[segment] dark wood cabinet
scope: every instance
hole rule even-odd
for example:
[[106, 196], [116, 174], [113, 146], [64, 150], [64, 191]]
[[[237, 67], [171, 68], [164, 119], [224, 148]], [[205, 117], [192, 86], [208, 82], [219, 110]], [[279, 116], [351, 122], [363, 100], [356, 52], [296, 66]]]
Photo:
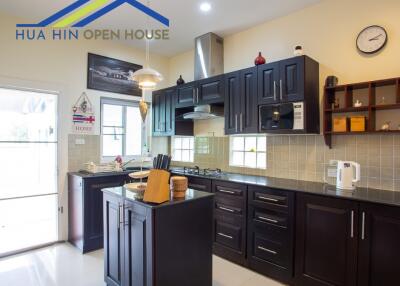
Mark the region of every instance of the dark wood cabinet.
[[247, 186], [228, 182], [214, 180], [213, 183], [213, 192], [215, 193], [214, 208], [214, 243], [213, 250], [215, 254], [234, 262], [242, 265], [246, 265], [246, 235], [247, 191]]
[[197, 87], [196, 104], [207, 104], [224, 103], [224, 75], [220, 75], [198, 81], [197, 83]]
[[294, 254], [294, 193], [275, 189], [249, 186], [248, 195], [248, 225], [247, 254], [248, 264], [251, 269], [285, 283], [289, 283], [293, 282], [294, 270], [293, 264]]
[[125, 182], [131, 179], [125, 174], [101, 177], [97, 176], [81, 176], [77, 173], [70, 173], [68, 176], [68, 228], [69, 232], [68, 237], [68, 241], [80, 249], [84, 253], [103, 248], [103, 194], [101, 189], [111, 187], [122, 186]]
[[123, 250], [124, 238], [123, 226], [121, 222], [122, 200], [117, 197], [108, 197], [103, 203], [104, 215], [104, 229], [106, 230], [104, 234], [104, 245], [106, 246], [104, 250], [104, 259], [105, 263], [104, 268], [104, 278], [107, 285], [112, 286], [117, 286], [122, 285], [123, 276], [122, 275], [124, 266], [123, 261], [124, 254]]
[[105, 235], [104, 239], [105, 247], [104, 274], [107, 285], [122, 286], [186, 285], [203, 286], [212, 286], [212, 218], [213, 196], [198, 195], [192, 199], [188, 198], [184, 201], [166, 203], [159, 206], [124, 198], [124, 195], [116, 194], [111, 191], [104, 190], [104, 223]]
[[153, 112], [153, 136], [170, 136], [175, 134], [175, 95], [176, 91], [173, 87], [172, 89], [166, 89], [153, 92], [153, 106], [152, 104]]
[[258, 66], [258, 104], [267, 104], [279, 102], [279, 89], [280, 69], [279, 62], [267, 64]]
[[233, 72], [225, 75], [225, 102], [224, 106], [225, 126], [225, 134], [234, 134], [238, 133], [238, 115], [241, 109], [240, 101], [241, 103], [240, 88], [240, 72]]
[[[309, 65], [312, 63], [308, 63], [309, 59], [303, 56], [301, 57], [296, 57], [281, 61], [279, 65], [280, 65], [280, 81], [279, 85], [280, 95], [279, 94], [280, 101], [288, 102], [303, 101], [305, 98], [305, 79], [306, 75], [305, 70], [306, 61]], [[307, 74], [307, 76], [316, 76], [313, 74]], [[317, 70], [313, 72], [318, 72], [318, 68]]]
[[212, 184], [210, 179], [208, 179], [192, 176], [187, 176], [188, 180], [188, 187], [195, 190], [207, 192], [212, 192]]
[[257, 93], [257, 67], [246, 69], [225, 75], [225, 134], [235, 134], [256, 133], [258, 129], [258, 116]]
[[262, 105], [283, 102], [291, 102], [304, 101], [319, 105], [319, 64], [312, 59], [306, 56], [299, 56], [273, 63], [258, 66], [258, 104]]
[[195, 82], [191, 82], [176, 87], [176, 106], [177, 108], [194, 106], [196, 102], [197, 91], [197, 87]]
[[400, 265], [398, 261], [400, 256], [400, 249], [399, 245], [400, 237], [400, 209], [398, 208], [381, 205], [369, 204], [360, 203], [359, 236], [358, 275], [358, 286], [370, 286], [397, 285], [399, 281]]
[[355, 286], [357, 282], [358, 210], [358, 203], [353, 201], [329, 198], [318, 196], [299, 194], [297, 197], [297, 221], [296, 244], [296, 285], [325, 286], [329, 285], [342, 286]]

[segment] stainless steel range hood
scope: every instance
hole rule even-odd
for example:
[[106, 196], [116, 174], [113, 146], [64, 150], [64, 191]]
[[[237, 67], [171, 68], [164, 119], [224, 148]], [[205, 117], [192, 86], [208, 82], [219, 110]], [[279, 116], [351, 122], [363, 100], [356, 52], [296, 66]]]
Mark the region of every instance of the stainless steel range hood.
[[212, 119], [223, 116], [224, 112], [224, 108], [222, 106], [206, 105], [200, 105], [202, 106], [197, 106], [195, 107], [193, 112], [188, 112], [183, 115], [183, 119], [201, 120]]
[[194, 75], [194, 79], [198, 80], [214, 76], [215, 75], [223, 74], [224, 70], [223, 43], [223, 39], [215, 34], [213, 33], [207, 33], [207, 34], [200, 36], [195, 39], [195, 52]]

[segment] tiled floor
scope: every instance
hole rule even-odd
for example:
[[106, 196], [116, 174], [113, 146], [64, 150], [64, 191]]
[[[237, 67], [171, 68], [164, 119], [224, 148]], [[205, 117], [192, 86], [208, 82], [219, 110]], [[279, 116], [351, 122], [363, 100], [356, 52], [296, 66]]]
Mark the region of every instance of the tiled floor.
[[[103, 286], [103, 252], [99, 251], [93, 252], [82, 256], [75, 248], [68, 244], [58, 244], [53, 246], [33, 251], [16, 256], [0, 259], [0, 285], [27, 286]], [[213, 271], [214, 279], [213, 286], [281, 286], [283, 285], [217, 257], [214, 257], [214, 267]]]

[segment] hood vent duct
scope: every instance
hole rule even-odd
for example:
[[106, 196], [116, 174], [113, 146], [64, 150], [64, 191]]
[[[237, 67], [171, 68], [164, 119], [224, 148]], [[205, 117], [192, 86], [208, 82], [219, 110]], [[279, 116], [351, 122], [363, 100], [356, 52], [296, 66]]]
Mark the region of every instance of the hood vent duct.
[[215, 34], [213, 33], [207, 33], [207, 34], [200, 36], [195, 39], [195, 52], [194, 75], [194, 79], [197, 80], [208, 78], [216, 75], [223, 74], [224, 70], [223, 43], [223, 39]]
[[218, 117], [222, 117], [224, 113], [224, 109], [222, 106], [206, 105], [200, 105], [202, 106], [197, 106], [195, 107], [193, 112], [190, 112], [183, 114], [183, 119], [187, 120], [189, 119], [196, 120], [200, 120], [213, 119]]

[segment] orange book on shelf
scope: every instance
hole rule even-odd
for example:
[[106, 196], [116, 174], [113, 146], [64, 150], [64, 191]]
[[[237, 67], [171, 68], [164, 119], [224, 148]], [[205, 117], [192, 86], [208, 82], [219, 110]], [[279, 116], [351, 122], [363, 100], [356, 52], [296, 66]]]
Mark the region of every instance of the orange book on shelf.
[[147, 187], [144, 196], [143, 201], [148, 202], [155, 203], [159, 204], [170, 200], [170, 189], [169, 184], [170, 174], [167, 170], [153, 169], [150, 172], [147, 183]]

